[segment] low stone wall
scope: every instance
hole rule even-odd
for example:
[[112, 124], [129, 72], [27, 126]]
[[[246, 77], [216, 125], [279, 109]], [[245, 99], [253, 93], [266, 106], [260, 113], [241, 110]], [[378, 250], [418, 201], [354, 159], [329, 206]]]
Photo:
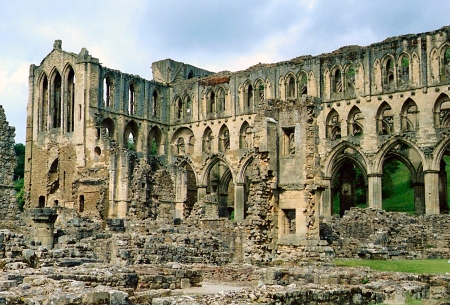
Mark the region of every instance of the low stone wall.
[[394, 258], [407, 259], [429, 259], [442, 258], [446, 259], [450, 257], [450, 215], [427, 215], [415, 216], [404, 213], [379, 211], [371, 208], [363, 209], [353, 208], [341, 218], [335, 216], [321, 219], [320, 230], [320, 238], [327, 241], [329, 245], [333, 248], [335, 257], [344, 258], [390, 259]]

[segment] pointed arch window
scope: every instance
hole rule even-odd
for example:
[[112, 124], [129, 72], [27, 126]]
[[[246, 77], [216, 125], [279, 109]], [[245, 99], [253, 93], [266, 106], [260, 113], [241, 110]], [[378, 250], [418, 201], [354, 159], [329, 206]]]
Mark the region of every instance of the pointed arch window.
[[75, 90], [75, 86], [76, 80], [74, 70], [70, 67], [67, 79], [67, 87], [68, 85], [67, 92], [66, 114], [66, 131], [69, 132], [73, 132], [74, 130], [74, 118]]
[[380, 107], [378, 111], [377, 118], [377, 131], [379, 135], [389, 135], [393, 133], [394, 129], [394, 115], [390, 105], [385, 102], [380, 106]]
[[302, 73], [300, 76], [299, 87], [299, 91], [301, 96], [306, 95], [308, 94], [307, 83], [308, 83], [308, 79], [306, 73]]
[[158, 95], [158, 94], [156, 90], [154, 90], [152, 96], [152, 116], [154, 117], [158, 117], [159, 115]]
[[40, 106], [41, 111], [40, 114], [39, 131], [46, 131], [47, 129], [48, 108], [49, 100], [49, 94], [48, 81], [47, 76], [44, 75], [44, 76], [41, 87]]
[[416, 104], [412, 99], [408, 99], [404, 104], [402, 108], [401, 121], [401, 128], [403, 132], [409, 132], [416, 131], [416, 130], [418, 126], [418, 109]]
[[386, 60], [385, 67], [385, 84], [389, 85], [393, 85], [394, 83], [394, 68], [395, 70], [394, 62], [392, 58], [390, 58]]
[[346, 78], [346, 91], [347, 95], [352, 96], [355, 94], [355, 87], [356, 73], [353, 65], [352, 65], [347, 69]]
[[446, 48], [443, 55], [443, 75], [446, 75], [448, 77], [450, 74], [450, 48]]
[[349, 113], [348, 124], [348, 135], [356, 137], [362, 136], [363, 134], [364, 118], [359, 108], [355, 106], [356, 107], [353, 107]]
[[343, 92], [342, 77], [341, 71], [340, 69], [336, 69], [333, 75], [333, 93], [339, 93]]
[[136, 88], [134, 84], [132, 82], [129, 86], [129, 93], [128, 108], [128, 112], [130, 115], [134, 115], [136, 110]]
[[333, 109], [329, 114], [328, 116], [327, 123], [327, 137], [331, 140], [336, 140], [341, 138], [341, 121], [339, 115], [336, 110]]
[[192, 115], [192, 103], [191, 99], [189, 95], [187, 95], [185, 99], [185, 115], [188, 117]]
[[52, 107], [50, 108], [51, 114], [52, 124], [52, 128], [60, 128], [61, 126], [61, 93], [62, 84], [61, 75], [57, 72], [56, 72], [53, 79], [52, 88], [52, 96], [51, 94], [52, 102]]
[[248, 86], [246, 88], [244, 100], [245, 102], [244, 109], [248, 111], [252, 111], [253, 107], [253, 86], [250, 84], [248, 84]]
[[286, 97], [289, 98], [295, 98], [295, 81], [294, 77], [290, 76], [289, 75], [286, 85]]
[[400, 78], [403, 83], [405, 83], [409, 82], [410, 76], [410, 64], [409, 57], [405, 55], [401, 57], [400, 62]]

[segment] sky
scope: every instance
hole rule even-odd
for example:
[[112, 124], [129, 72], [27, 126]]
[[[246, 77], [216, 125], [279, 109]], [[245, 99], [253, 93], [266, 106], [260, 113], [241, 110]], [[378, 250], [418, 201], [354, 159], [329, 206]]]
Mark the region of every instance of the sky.
[[84, 47], [105, 66], [152, 80], [151, 63], [163, 59], [170, 58], [215, 72], [243, 70], [257, 63], [272, 63], [291, 59], [303, 55], [317, 55], [331, 52], [345, 45], [367, 46], [393, 36], [420, 33], [435, 30], [450, 24], [450, 1], [446, 0], [277, 0], [127, 0], [82, 0], [62, 1], [50, 0], [30, 1], [18, 0], [12, 1], [0, 0], [0, 104], [4, 107], [9, 124], [16, 128], [15, 143], [25, 143], [26, 109], [28, 98], [28, 77], [30, 64], [39, 65], [42, 60], [52, 49], [54, 40], [61, 39], [63, 50], [78, 53]]

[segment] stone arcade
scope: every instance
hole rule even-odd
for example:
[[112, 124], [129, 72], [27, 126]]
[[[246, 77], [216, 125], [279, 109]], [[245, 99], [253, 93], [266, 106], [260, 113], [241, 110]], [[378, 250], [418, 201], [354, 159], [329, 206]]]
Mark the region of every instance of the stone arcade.
[[416, 214], [448, 213], [444, 156], [450, 152], [450, 27], [445, 27], [436, 31], [390, 38], [366, 47], [347, 46], [331, 53], [314, 56], [304, 56], [273, 64], [258, 64], [243, 71], [214, 73], [169, 59], [152, 63], [153, 81], [105, 67], [84, 48], [78, 54], [62, 51], [62, 41], [55, 41], [53, 49], [39, 65], [30, 66], [26, 151], [25, 186], [28, 195], [27, 208], [44, 207], [75, 209], [81, 215], [98, 221], [112, 230], [122, 230], [130, 220], [147, 219], [181, 223], [208, 221], [241, 223], [261, 243], [272, 245], [319, 239], [319, 216], [331, 216], [333, 195], [340, 194], [341, 214], [355, 204], [354, 169], [361, 171], [365, 179], [368, 207], [382, 209], [381, 189], [382, 167], [387, 160], [396, 159], [404, 163], [411, 173]]

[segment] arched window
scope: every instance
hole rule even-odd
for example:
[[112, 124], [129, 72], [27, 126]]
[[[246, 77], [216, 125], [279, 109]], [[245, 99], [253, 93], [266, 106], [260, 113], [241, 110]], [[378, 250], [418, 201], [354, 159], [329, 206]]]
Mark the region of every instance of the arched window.
[[400, 67], [399, 71], [400, 77], [401, 82], [406, 83], [408, 83], [410, 78], [410, 63], [409, 58], [407, 55], [403, 55], [400, 60]]
[[416, 131], [416, 130], [418, 126], [418, 109], [416, 104], [412, 99], [408, 99], [404, 104], [402, 107], [401, 122], [401, 128], [403, 132], [409, 132]]
[[157, 90], [154, 90], [152, 96], [152, 116], [154, 117], [158, 117], [159, 115], [158, 95]]
[[76, 83], [74, 71], [70, 66], [67, 81], [67, 87], [68, 85], [67, 92], [66, 114], [66, 131], [69, 132], [73, 132], [74, 130], [74, 115], [75, 93], [75, 81]]
[[341, 121], [339, 115], [336, 110], [332, 109], [328, 116], [327, 123], [327, 138], [331, 139], [332, 140], [340, 139], [341, 137]]
[[389, 135], [393, 133], [394, 129], [394, 123], [393, 119], [394, 115], [392, 110], [389, 104], [385, 102], [383, 102], [381, 106], [379, 108], [377, 115], [377, 131], [379, 135]]
[[258, 102], [264, 101], [265, 95], [264, 91], [265, 89], [264, 83], [262, 81], [258, 81], [255, 86], [256, 93], [255, 97], [256, 96]]
[[209, 94], [208, 99], [207, 112], [208, 114], [213, 113], [216, 111], [215, 100], [215, 95], [214, 91], [211, 90]]
[[105, 77], [103, 83], [103, 99], [105, 107], [109, 107], [112, 105], [113, 101], [113, 78], [109, 75]]
[[49, 99], [48, 80], [46, 76], [47, 75], [44, 75], [41, 86], [41, 90], [40, 95], [41, 93], [40, 100], [41, 107], [40, 118], [39, 131], [46, 131], [47, 129], [48, 108]]
[[348, 118], [348, 135], [358, 137], [364, 134], [363, 133], [364, 118], [359, 108], [355, 106], [350, 110]]
[[79, 213], [83, 213], [84, 212], [85, 204], [85, 200], [84, 195], [80, 195], [79, 198]]
[[242, 125], [240, 130], [239, 137], [239, 148], [242, 149], [251, 149], [253, 145], [253, 137], [252, 130], [249, 124], [245, 121]]
[[388, 58], [385, 63], [385, 84], [390, 85], [392, 85], [394, 82], [394, 71], [395, 67], [394, 66], [394, 62], [392, 58]]
[[248, 84], [245, 91], [244, 102], [244, 109], [250, 111], [254, 110], [253, 109], [253, 88], [251, 84]]
[[183, 116], [183, 103], [181, 99], [181, 98], [178, 97], [176, 100], [176, 117], [177, 119], [181, 119]]
[[443, 71], [443, 75], [448, 76], [450, 75], [450, 48], [446, 48], [443, 54]]
[[355, 94], [355, 78], [356, 74], [353, 65], [352, 65], [348, 67], [346, 74], [346, 87], [345, 92], [346, 90], [347, 95], [352, 96]]
[[51, 111], [52, 125], [53, 128], [60, 128], [61, 126], [61, 90], [62, 82], [60, 74], [56, 71], [53, 79], [52, 88], [52, 96], [51, 94], [52, 102], [52, 106], [50, 110]]
[[192, 115], [192, 103], [191, 99], [189, 95], [187, 95], [185, 99], [185, 115], [188, 116], [188, 117]]
[[150, 131], [148, 137], [148, 151], [150, 155], [158, 155], [162, 153], [161, 150], [161, 136], [162, 134], [160, 129], [156, 126], [154, 126]]
[[300, 95], [307, 95], [308, 93], [307, 85], [308, 81], [308, 79], [306, 73], [301, 73], [300, 78], [299, 85], [299, 89]]
[[212, 143], [213, 139], [212, 130], [208, 127], [207, 127], [204, 132], [203, 136], [202, 147], [202, 151], [206, 153], [211, 153], [212, 151]]
[[289, 76], [286, 83], [286, 97], [289, 98], [295, 98], [295, 81], [294, 77], [290, 76]]
[[332, 89], [333, 87], [333, 93], [338, 93], [343, 92], [342, 78], [341, 71], [340, 69], [336, 69], [333, 75], [333, 84]]
[[223, 88], [221, 88], [218, 93], [218, 112], [222, 112], [226, 110], [225, 99], [225, 92]]
[[230, 148], [230, 133], [228, 127], [225, 125], [223, 125], [220, 130], [219, 135], [219, 151], [223, 152], [229, 150]]
[[450, 126], [450, 101], [449, 97], [445, 94], [441, 94], [436, 101], [435, 104], [434, 110], [435, 114], [435, 127], [438, 128], [449, 128]]
[[186, 153], [185, 142], [183, 137], [179, 137], [177, 141], [177, 149], [178, 155], [184, 155]]
[[136, 93], [135, 86], [132, 82], [129, 87], [129, 99], [128, 108], [128, 112], [130, 115], [134, 115], [135, 114], [136, 100]]
[[130, 121], [126, 126], [124, 130], [124, 145], [127, 149], [135, 151], [138, 149], [138, 127], [135, 121]]

